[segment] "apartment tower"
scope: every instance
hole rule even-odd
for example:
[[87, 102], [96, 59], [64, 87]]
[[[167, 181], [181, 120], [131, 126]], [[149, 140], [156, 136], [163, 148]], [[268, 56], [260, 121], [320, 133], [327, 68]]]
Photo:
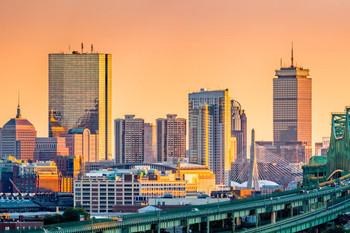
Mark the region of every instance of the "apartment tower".
[[189, 162], [205, 165], [209, 165], [210, 169], [216, 174], [216, 183], [228, 185], [229, 180], [229, 173], [231, 169], [231, 163], [235, 161], [236, 157], [236, 142], [235, 138], [231, 136], [231, 101], [228, 89], [224, 90], [208, 91], [202, 88], [199, 92], [189, 93]]
[[186, 157], [186, 119], [182, 118], [177, 118], [177, 114], [168, 114], [166, 118], [160, 118], [156, 120], [157, 134], [157, 161], [159, 162], [168, 161], [168, 157], [177, 158]]
[[115, 157], [116, 163], [144, 163], [144, 120], [140, 118], [135, 118], [135, 115], [125, 115], [125, 119], [115, 119], [115, 142], [116, 140], [115, 147], [116, 145]]

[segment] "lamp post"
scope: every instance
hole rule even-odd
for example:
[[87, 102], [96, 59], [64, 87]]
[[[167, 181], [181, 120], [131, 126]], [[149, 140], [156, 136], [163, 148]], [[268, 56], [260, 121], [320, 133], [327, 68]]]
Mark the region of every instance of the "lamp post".
[[211, 194], [209, 193], [210, 189], [210, 187], [215, 187], [212, 185], [210, 185], [206, 188], [208, 188], [208, 199], [207, 204], [209, 204], [209, 199], [211, 198]]

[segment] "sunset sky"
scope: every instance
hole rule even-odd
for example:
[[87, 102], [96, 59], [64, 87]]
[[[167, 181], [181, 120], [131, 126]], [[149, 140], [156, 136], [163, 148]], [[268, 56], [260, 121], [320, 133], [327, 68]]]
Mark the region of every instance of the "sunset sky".
[[274, 76], [274, 70], [279, 68], [281, 57], [285, 65], [290, 65], [290, 45], [294, 41], [294, 54], [297, 65], [310, 69], [313, 88], [313, 143], [330, 134], [330, 113], [343, 111], [345, 106], [350, 104], [350, 0], [243, 0], [239, 1], [231, 0], [86, 0], [40, 0], [2, 1], [0, 11], [0, 98], [1, 107], [0, 126], [16, 115], [17, 91], [20, 90], [22, 115], [27, 118], [35, 125], [39, 136], [47, 136], [48, 74], [48, 54], [57, 52], [80, 49], [80, 43], [84, 42], [86, 50], [93, 42], [95, 50], [112, 54], [113, 92], [113, 119], [130, 113], [143, 118], [148, 122], [155, 123], [156, 118], [163, 117], [168, 113], [175, 113], [182, 117], [188, 117], [188, 93], [204, 88], [215, 89], [230, 88], [232, 97], [240, 102], [245, 110], [248, 118], [248, 130], [255, 127], [257, 140], [272, 140], [272, 80]]

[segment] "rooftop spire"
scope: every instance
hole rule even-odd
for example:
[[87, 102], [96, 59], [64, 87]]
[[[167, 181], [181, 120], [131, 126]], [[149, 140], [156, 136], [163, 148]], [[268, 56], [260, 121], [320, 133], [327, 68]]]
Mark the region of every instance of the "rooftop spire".
[[16, 118], [21, 118], [20, 103], [20, 99], [19, 90], [18, 92], [18, 100], [17, 113]]
[[53, 122], [57, 120], [54, 118], [54, 116], [53, 107], [51, 107], [50, 112], [50, 122]]
[[293, 43], [292, 41], [291, 54], [291, 66], [293, 69], [294, 65], [294, 61], [293, 48]]

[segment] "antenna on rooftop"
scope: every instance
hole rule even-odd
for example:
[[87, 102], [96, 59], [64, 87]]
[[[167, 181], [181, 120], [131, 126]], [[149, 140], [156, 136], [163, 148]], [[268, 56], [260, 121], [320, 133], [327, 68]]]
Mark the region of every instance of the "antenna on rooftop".
[[280, 68], [282, 68], [282, 58], [280, 58]]
[[84, 46], [82, 41], [81, 46], [81, 53], [83, 53]]
[[292, 41], [291, 54], [291, 66], [293, 69], [294, 65], [294, 63], [293, 65], [294, 61], [293, 48], [293, 43]]
[[18, 89], [18, 106], [20, 106], [20, 91]]
[[68, 53], [70, 53], [71, 47], [69, 44], [69, 49]]
[[91, 44], [91, 53], [93, 53], [93, 44]]

